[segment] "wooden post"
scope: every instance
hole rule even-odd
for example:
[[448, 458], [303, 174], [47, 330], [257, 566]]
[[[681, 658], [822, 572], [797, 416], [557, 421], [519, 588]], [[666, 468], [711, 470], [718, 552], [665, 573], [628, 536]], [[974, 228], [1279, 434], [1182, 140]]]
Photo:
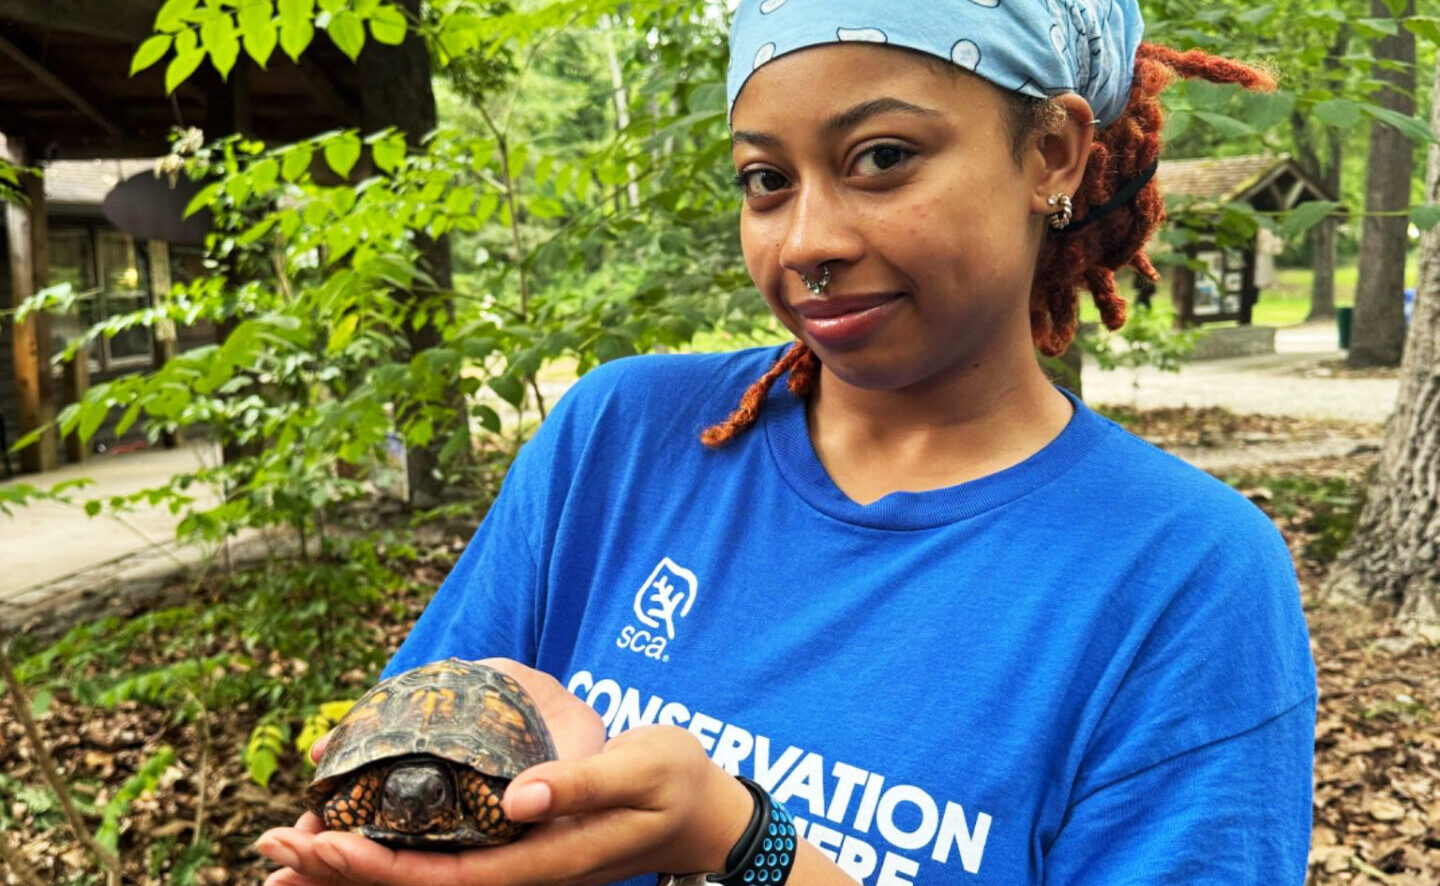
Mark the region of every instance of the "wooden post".
[[[46, 284], [49, 261], [43, 178], [27, 175], [21, 180], [28, 205], [7, 202], [5, 209], [10, 270], [11, 308], [15, 308]], [[13, 356], [19, 415], [18, 438], [39, 428], [50, 426], [55, 416], [55, 387], [50, 368], [51, 347], [49, 317], [42, 313], [35, 313], [13, 326]], [[53, 427], [49, 427], [37, 442], [20, 452], [22, 471], [33, 472], [54, 470], [59, 464], [57, 438]], [[10, 137], [5, 144], [11, 162], [23, 166], [28, 162], [23, 141]]]
[[1244, 252], [1244, 263], [1242, 271], [1242, 283], [1239, 324], [1243, 326], [1252, 325], [1253, 308], [1258, 299], [1259, 291], [1255, 282], [1258, 257], [1258, 244]]
[[[163, 307], [167, 303], [172, 284], [168, 243], [158, 240], [149, 240], [147, 246], [151, 301], [156, 308]], [[178, 335], [175, 324], [169, 317], [161, 317], [154, 329], [153, 361], [156, 371], [175, 358]], [[182, 442], [180, 431], [168, 432], [162, 434], [163, 445], [167, 448], [174, 448]]]
[[[89, 359], [89, 348], [81, 348], [76, 353], [73, 359], [65, 364], [63, 382], [64, 400], [66, 405], [79, 402], [90, 388]], [[66, 460], [71, 463], [81, 463], [88, 459], [89, 452], [88, 448], [81, 439], [78, 430], [64, 438], [64, 448]]]

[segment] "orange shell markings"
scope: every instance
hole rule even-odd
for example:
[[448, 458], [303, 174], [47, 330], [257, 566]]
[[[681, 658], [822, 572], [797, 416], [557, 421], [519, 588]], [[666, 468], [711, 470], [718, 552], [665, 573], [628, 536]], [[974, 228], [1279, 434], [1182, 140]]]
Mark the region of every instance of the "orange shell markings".
[[556, 757], [553, 742], [533, 701], [516, 680], [479, 662], [451, 660], [428, 664], [380, 682], [361, 698], [339, 724], [306, 795], [314, 807], [336, 788], [341, 777], [368, 764], [406, 755], [427, 754], [472, 768], [484, 774], [509, 779], [528, 766]]

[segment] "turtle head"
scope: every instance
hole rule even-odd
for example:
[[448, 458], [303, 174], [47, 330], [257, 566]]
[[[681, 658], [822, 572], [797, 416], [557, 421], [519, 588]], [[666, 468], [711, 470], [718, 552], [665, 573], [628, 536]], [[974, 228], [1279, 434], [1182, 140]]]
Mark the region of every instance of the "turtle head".
[[460, 820], [460, 811], [449, 767], [434, 758], [395, 763], [386, 775], [381, 793], [379, 818], [377, 824], [400, 833], [413, 834], [454, 828]]

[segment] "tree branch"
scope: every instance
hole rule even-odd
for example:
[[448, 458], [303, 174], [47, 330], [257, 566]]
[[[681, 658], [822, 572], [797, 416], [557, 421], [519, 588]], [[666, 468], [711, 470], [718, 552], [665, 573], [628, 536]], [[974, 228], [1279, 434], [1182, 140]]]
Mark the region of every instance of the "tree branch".
[[29, 699], [15, 674], [9, 654], [9, 642], [0, 640], [0, 674], [9, 690], [11, 703], [24, 728], [44, 777], [59, 798], [67, 821], [79, 840], [103, 865], [110, 880], [118, 882], [121, 870], [119, 858], [96, 840], [75, 806], [69, 787], [61, 777], [47, 746], [31, 713]]

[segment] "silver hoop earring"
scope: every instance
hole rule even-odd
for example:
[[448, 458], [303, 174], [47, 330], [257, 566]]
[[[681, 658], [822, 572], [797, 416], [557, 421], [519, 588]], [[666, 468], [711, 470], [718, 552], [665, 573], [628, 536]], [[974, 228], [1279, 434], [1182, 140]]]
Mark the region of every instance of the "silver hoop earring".
[[831, 280], [831, 272], [827, 264], [822, 264], [823, 274], [822, 279], [818, 282], [812, 282], [803, 272], [799, 272], [803, 282], [810, 292], [817, 295], [821, 294]]
[[1058, 208], [1055, 212], [1047, 217], [1047, 222], [1052, 229], [1059, 231], [1065, 229], [1070, 223], [1073, 217], [1073, 202], [1069, 195], [1063, 194], [1053, 194], [1047, 200], [1047, 205]]

